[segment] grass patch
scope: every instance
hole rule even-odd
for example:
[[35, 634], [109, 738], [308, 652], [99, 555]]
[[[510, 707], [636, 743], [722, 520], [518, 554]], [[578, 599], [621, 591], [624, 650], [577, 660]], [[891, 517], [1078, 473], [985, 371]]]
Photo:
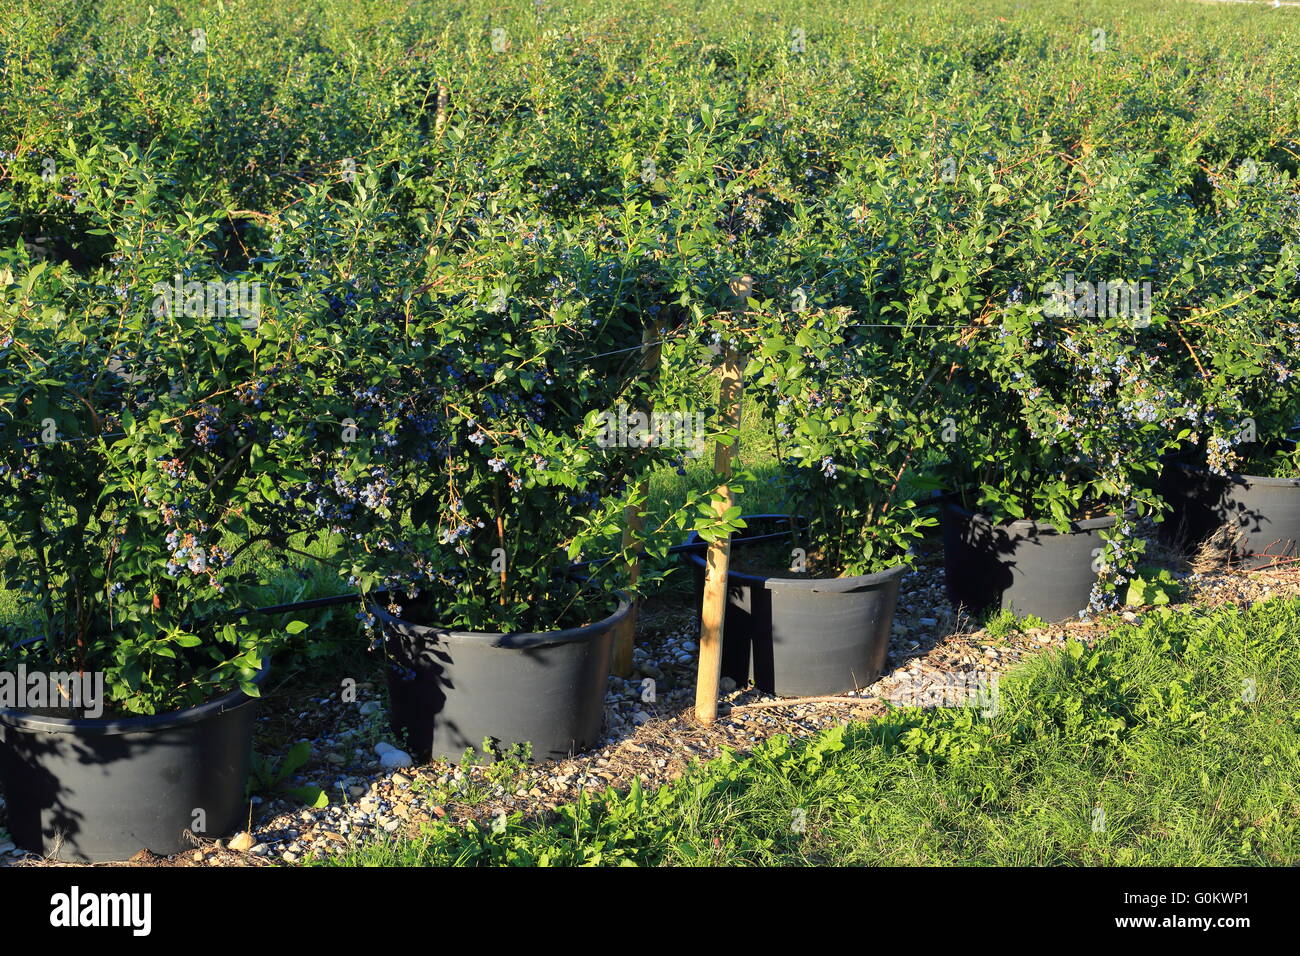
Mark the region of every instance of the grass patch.
[[1016, 634], [1022, 634], [1031, 629], [1046, 627], [1049, 623], [1032, 614], [1021, 617], [1010, 609], [1002, 609], [987, 612], [983, 627], [990, 641], [1004, 641]]
[[1162, 609], [1138, 625], [1121, 627], [1088, 649], [1077, 641], [1024, 662], [1003, 679], [996, 709], [898, 710], [868, 724], [848, 724], [799, 743], [777, 738], [749, 755], [730, 755], [692, 768], [683, 778], [653, 793], [606, 791], [566, 806], [549, 820], [511, 818], [502, 831], [437, 821], [420, 837], [365, 844], [329, 861], [336, 865], [1179, 865], [1278, 865], [1300, 862], [1300, 600], [1274, 600], [1247, 610]]

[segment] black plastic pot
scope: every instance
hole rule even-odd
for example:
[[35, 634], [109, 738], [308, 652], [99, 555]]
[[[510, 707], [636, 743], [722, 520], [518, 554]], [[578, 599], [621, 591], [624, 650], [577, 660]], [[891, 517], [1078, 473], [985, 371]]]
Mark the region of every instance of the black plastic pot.
[[1232, 530], [1229, 543], [1232, 559], [1249, 568], [1263, 567], [1281, 558], [1296, 558], [1300, 539], [1300, 480], [1234, 474], [1222, 476], [1186, 462], [1168, 461], [1162, 473], [1159, 489], [1161, 496], [1171, 505], [1171, 513], [1160, 529], [1165, 542], [1192, 551], [1225, 526]]
[[1028, 520], [998, 525], [951, 502], [946, 502], [941, 513], [947, 594], [953, 603], [973, 613], [1004, 607], [1022, 615], [1032, 614], [1051, 622], [1072, 618], [1087, 607], [1097, 574], [1092, 565], [1104, 543], [1099, 533], [1115, 524], [1117, 517], [1111, 516], [1072, 523], [1069, 533], [1058, 533], [1052, 526]]
[[544, 633], [507, 634], [456, 631], [399, 620], [377, 606], [373, 611], [384, 625], [392, 726], [413, 756], [457, 762], [468, 747], [480, 748], [486, 738], [500, 749], [528, 742], [534, 759], [561, 759], [591, 746], [599, 740], [616, 626], [630, 613], [630, 602], [621, 594], [616, 612], [588, 626]]
[[[246, 820], [246, 786], [250, 763], [255, 701], [237, 690], [205, 705], [167, 714], [125, 719], [74, 719], [40, 716], [12, 709], [0, 710], [0, 777], [7, 800], [8, 828], [15, 843], [25, 850], [70, 862], [101, 862], [127, 860], [143, 849], [165, 857], [195, 846], [187, 834], [214, 839], [239, 829]], [[265, 667], [253, 680], [260, 685], [269, 671]]]
[[[743, 685], [752, 679], [756, 687], [768, 693], [796, 697], [841, 693], [871, 685], [883, 671], [888, 651], [889, 635], [904, 565], [898, 565], [877, 574], [832, 579], [798, 579], [759, 576], [732, 571], [728, 573], [728, 605], [724, 621], [722, 675]], [[790, 535], [788, 531], [764, 534], [759, 531], [763, 524], [788, 523], [786, 515], [746, 516], [752, 534], [732, 539], [732, 552]], [[706, 560], [702, 553], [688, 553], [685, 558], [696, 568], [697, 600], [702, 602]], [[692, 533], [691, 544], [700, 540]]]
[[941, 520], [939, 524], [922, 529], [921, 536], [921, 541], [942, 544], [942, 524], [941, 517], [942, 509], [949, 503], [959, 503], [960, 497], [956, 492], [939, 490], [935, 490], [918, 502], [920, 513], [928, 517], [931, 516]]

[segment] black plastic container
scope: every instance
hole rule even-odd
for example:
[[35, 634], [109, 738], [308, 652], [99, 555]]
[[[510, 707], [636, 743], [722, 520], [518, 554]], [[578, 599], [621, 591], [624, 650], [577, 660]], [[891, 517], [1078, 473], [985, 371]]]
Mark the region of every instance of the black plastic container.
[[559, 759], [592, 746], [599, 740], [616, 626], [629, 614], [631, 605], [621, 594], [617, 610], [605, 619], [583, 627], [543, 633], [506, 634], [449, 630], [396, 619], [377, 606], [373, 611], [384, 625], [392, 727], [414, 757], [458, 762], [467, 747], [480, 748], [486, 738], [502, 749], [528, 741], [534, 759]]
[[[757, 576], [731, 570], [728, 575], [728, 605], [724, 621], [722, 674], [742, 685], [751, 681], [764, 692], [794, 697], [842, 693], [870, 685], [882, 674], [886, 660], [893, 615], [905, 566], [899, 565], [872, 575], [824, 579], [800, 579]], [[753, 531], [747, 537], [732, 537], [732, 552], [787, 536], [789, 532], [761, 533], [761, 527], [789, 523], [787, 516], [759, 515], [744, 518]], [[696, 570], [697, 600], [702, 601], [706, 559], [700, 551], [685, 554]], [[693, 533], [689, 543], [700, 541]]]
[[1159, 491], [1171, 507], [1171, 513], [1161, 527], [1164, 541], [1191, 552], [1225, 526], [1231, 530], [1228, 542], [1232, 559], [1247, 568], [1263, 567], [1282, 558], [1296, 558], [1300, 541], [1300, 480], [1234, 474], [1222, 476], [1186, 462], [1168, 461], [1162, 473]]
[[[40, 716], [13, 709], [0, 710], [0, 777], [6, 797], [9, 830], [16, 845], [26, 850], [69, 862], [103, 862], [127, 860], [143, 849], [165, 857], [195, 846], [188, 834], [204, 838], [218, 838], [241, 828], [247, 819], [246, 792], [256, 701], [238, 690], [198, 707], [156, 716], [119, 719], [75, 719]], [[265, 667], [253, 680], [260, 685], [268, 673]]]
[[998, 526], [950, 501], [943, 505], [942, 518], [946, 587], [950, 601], [976, 615], [988, 609], [1008, 608], [1021, 615], [1032, 614], [1051, 622], [1077, 617], [1080, 610], [1085, 610], [1098, 575], [1093, 564], [1105, 545], [1099, 533], [1115, 524], [1117, 517], [1111, 516], [1072, 523], [1068, 533], [1057, 532], [1051, 525], [1025, 520]]

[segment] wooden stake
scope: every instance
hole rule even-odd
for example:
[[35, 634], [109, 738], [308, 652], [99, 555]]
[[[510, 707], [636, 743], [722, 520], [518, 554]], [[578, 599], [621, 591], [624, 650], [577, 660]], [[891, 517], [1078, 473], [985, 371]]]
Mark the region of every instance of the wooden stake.
[[[615, 676], [628, 677], [632, 670], [632, 657], [639, 602], [633, 601], [629, 614], [615, 632], [613, 657], [611, 668]], [[661, 326], [653, 321], [643, 331], [642, 356], [642, 368], [651, 377], [657, 372], [661, 355]], [[644, 529], [645, 516], [642, 507], [632, 505], [625, 509], [622, 546], [625, 551]], [[639, 544], [629, 564], [628, 586], [634, 588], [638, 581], [641, 568], [640, 549]], [[643, 482], [640, 486], [640, 491], [643, 496], [649, 487]], [[647, 412], [653, 409], [647, 402]]]
[[[633, 600], [628, 614], [615, 631], [613, 658], [611, 668], [614, 675], [626, 678], [631, 675], [635, 632], [639, 605], [639, 601]], [[622, 546], [625, 550], [632, 544], [634, 537], [644, 530], [644, 513], [639, 507], [630, 505], [624, 510], [624, 528], [622, 536]], [[639, 579], [641, 564], [639, 549], [629, 563], [628, 576], [629, 587], [634, 589]], [[644, 492], [645, 487], [644, 482], [641, 487]]]
[[[718, 688], [721, 672], [723, 630], [725, 621], [730, 550], [730, 535], [710, 543], [706, 555], [706, 571], [702, 612], [695, 710], [696, 718], [706, 725], [713, 723], [717, 716]], [[734, 430], [740, 421], [741, 379], [740, 358], [728, 342], [724, 356], [719, 401], [719, 413], [722, 426]], [[733, 495], [728, 484], [737, 442], [727, 445], [717, 444], [715, 448], [714, 473], [719, 478], [718, 497], [714, 504], [715, 513], [720, 517], [733, 506]], [[741, 303], [748, 297], [752, 280], [747, 276], [732, 283], [732, 292]]]
[[447, 118], [447, 113], [450, 102], [450, 96], [448, 88], [443, 84], [439, 84], [436, 102], [435, 132], [440, 135]]

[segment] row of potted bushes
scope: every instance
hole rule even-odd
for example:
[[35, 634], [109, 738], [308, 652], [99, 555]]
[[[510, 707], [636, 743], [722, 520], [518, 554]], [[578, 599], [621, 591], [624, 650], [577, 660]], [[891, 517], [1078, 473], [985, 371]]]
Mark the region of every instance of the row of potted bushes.
[[[598, 739], [615, 632], [630, 614], [616, 560], [588, 562], [580, 578], [554, 559], [559, 545], [570, 561], [608, 541], [652, 469], [677, 454], [671, 448], [603, 449], [599, 422], [554, 407], [605, 403], [644, 383], [641, 373], [606, 367], [587, 380], [546, 351], [509, 367], [526, 396], [522, 369], [554, 370], [542, 404], [484, 391], [506, 367], [420, 343], [398, 348], [371, 325], [358, 326], [352, 349], [329, 348], [338, 332], [332, 323], [258, 330], [293, 358], [268, 371], [245, 351], [242, 369], [227, 358], [218, 378], [173, 386], [167, 364], [183, 365], [204, 333], [213, 352], [238, 331], [200, 328], [196, 317], [169, 315], [172, 349], [86, 390], [95, 404], [120, 410], [97, 434], [18, 450], [6, 475], [19, 490], [5, 501], [11, 545], [38, 560], [6, 566], [11, 581], [59, 559], [58, 573], [32, 579], [57, 594], [42, 606], [64, 614], [23, 657], [35, 662], [73, 661], [82, 641], [94, 650], [76, 670], [117, 669], [118, 710], [106, 720], [79, 716], [65, 708], [0, 711], [0, 768], [10, 832], [21, 847], [70, 859], [120, 859], [144, 848], [166, 854], [240, 824], [255, 702], [276, 642], [258, 636], [266, 624], [228, 610], [247, 573], [204, 534], [206, 524], [232, 533], [255, 522], [274, 550], [294, 531], [355, 541], [343, 566], [361, 595], [359, 618], [386, 653], [393, 724], [415, 755], [453, 760], [488, 737], [506, 746], [527, 740], [538, 759], [578, 751]], [[753, 353], [746, 372], [749, 394], [766, 403], [790, 515], [689, 523], [682, 515], [708, 503], [709, 493], [691, 494], [672, 512], [698, 574], [702, 542], [731, 534], [735, 547], [724, 646], [725, 674], [784, 696], [830, 694], [870, 684], [881, 671], [908, 550], [931, 526], [941, 525], [950, 597], [974, 611], [995, 604], [1054, 620], [1108, 606], [1097, 598], [1135, 542], [1134, 512], [1060, 520], [1070, 493], [1143, 474], [1141, 459], [1060, 488], [1019, 490], [1020, 502], [1045, 501], [1053, 520], [1014, 520], [1015, 496], [997, 501], [998, 481], [984, 481], [972, 504], [954, 493], [920, 507], [899, 486], [902, 473], [948, 425], [902, 400], [918, 354], [937, 367], [952, 360], [941, 345], [854, 338], [847, 310], [790, 315], [746, 303]], [[1110, 496], [1148, 506], [1161, 495], [1174, 507], [1166, 526], [1194, 539], [1227, 521], [1239, 527], [1241, 559], [1255, 562], [1293, 555], [1300, 528], [1300, 482], [1286, 478], [1227, 476], [1171, 460], [1159, 485]], [[77, 502], [88, 474], [123, 505], [86, 521], [76, 509], [55, 510], [49, 502]], [[664, 368], [701, 366], [708, 343], [688, 339], [679, 350], [665, 349]], [[971, 440], [937, 468], [936, 484], [970, 472]], [[291, 421], [300, 395], [310, 396], [313, 420], [351, 422], [335, 433]], [[443, 361], [453, 373], [439, 389], [396, 385]], [[78, 609], [94, 599], [112, 626], [77, 631]], [[67, 339], [68, 366], [79, 370], [89, 329]], [[34, 426], [53, 405], [34, 389], [24, 416]], [[1134, 452], [1150, 447], [1104, 431], [1097, 441]], [[993, 445], [993, 464], [1016, 463], [1024, 448]], [[716, 317], [713, 335], [733, 334], [734, 303]], [[473, 324], [481, 315], [433, 312], [433, 322]], [[638, 541], [655, 565], [661, 535]], [[51, 489], [41, 523], [34, 486]], [[40, 541], [56, 521], [61, 549]], [[99, 580], [104, 590], [92, 597], [78, 585]], [[61, 636], [67, 655], [44, 653]], [[117, 601], [119, 579], [136, 604]], [[197, 700], [170, 693], [195, 684]], [[151, 692], [155, 706], [130, 713]], [[258, 411], [275, 398], [279, 415]], [[461, 408], [435, 418], [436, 405]]]
[[[5, 785], [10, 830], [19, 846], [65, 859], [121, 859], [143, 848], [165, 855], [189, 846], [187, 834], [219, 835], [237, 828], [246, 811], [244, 792], [256, 701], [240, 689], [196, 707], [165, 715], [105, 720], [51, 716], [36, 712], [0, 711], [0, 779]], [[419, 757], [452, 760], [487, 737], [505, 746], [529, 741], [535, 755], [549, 759], [582, 750], [598, 741], [615, 632], [631, 610], [627, 598], [619, 594], [612, 613], [588, 625], [541, 633], [489, 633], [435, 627], [391, 616], [379, 603], [372, 606], [385, 633], [392, 725]], [[833, 694], [861, 688], [882, 673], [905, 564], [872, 574], [823, 578], [730, 571], [724, 639], [723, 675], [787, 697]], [[1000, 606], [1052, 620], [1072, 617], [1087, 606], [1102, 543], [1097, 532], [1116, 516], [1079, 522], [1067, 532], [1029, 521], [996, 525], [945, 497], [939, 500], [948, 593], [954, 603], [975, 611]], [[1170, 462], [1161, 483], [1173, 506], [1165, 536], [1191, 547], [1225, 526], [1235, 530], [1234, 556], [1248, 567], [1295, 558], [1300, 537], [1300, 480], [1216, 475], [1182, 462]], [[799, 531], [787, 514], [747, 517], [745, 531], [732, 537], [733, 560], [766, 546], [784, 554]], [[703, 592], [704, 560], [699, 547], [681, 549]], [[259, 686], [269, 670], [267, 661], [251, 681]], [[694, 533], [686, 545], [703, 543]]]
[[[842, 183], [779, 230], [717, 243], [713, 185], [684, 190], [667, 216], [652, 205], [589, 223], [535, 205], [527, 189], [513, 196], [520, 214], [464, 212], [434, 256], [426, 219], [412, 212], [407, 177], [438, 175], [397, 161], [362, 178], [375, 188], [308, 188], [278, 215], [232, 230], [230, 210], [176, 212], [155, 201], [167, 179], [146, 155], [123, 155], [106, 176], [85, 176], [78, 208], [114, 254], [85, 269], [0, 250], [0, 580], [23, 612], [2, 628], [7, 664], [106, 677], [110, 715], [94, 719], [65, 706], [0, 712], [0, 764], [9, 828], [21, 846], [70, 858], [102, 859], [178, 849], [186, 832], [214, 836], [239, 823], [253, 702], [283, 635], [246, 609], [294, 552], [326, 553], [355, 593], [361, 626], [387, 654], [394, 721], [417, 753], [455, 758], [468, 745], [529, 739], [538, 758], [581, 748], [597, 735], [613, 630], [627, 618], [631, 555], [645, 552], [637, 592], [653, 587], [672, 545], [744, 532], [738, 509], [717, 517], [713, 490], [678, 485], [666, 507], [651, 506], [648, 490], [687, 453], [673, 443], [635, 440], [600, 417], [619, 406], [676, 422], [698, 447], [736, 438], [712, 371], [744, 356], [743, 400], [770, 431], [782, 511], [799, 518], [765, 542], [738, 537], [727, 668], [785, 695], [844, 690], [875, 678], [908, 550], [939, 521], [913, 498], [944, 487], [958, 491], [941, 509], [952, 596], [973, 607], [993, 600], [1050, 618], [1112, 608], [1143, 547], [1136, 523], [1160, 509], [1160, 457], [1187, 440], [1216, 474], [1236, 468], [1246, 447], [1267, 448], [1268, 476], [1287, 484], [1300, 462], [1273, 449], [1300, 409], [1300, 322], [1292, 318], [1297, 260], [1281, 217], [1256, 214], [1260, 204], [1284, 208], [1288, 183], [1252, 184], [1251, 203], [1222, 202], [1212, 214], [1251, 240], [1214, 243], [1182, 181], [1158, 161], [1124, 160], [1124, 194], [1093, 204], [1060, 195], [1077, 170], [1045, 154], [1025, 195], [969, 196], [999, 236], [995, 260], [983, 240], [936, 246], [934, 237], [968, 235], [970, 206], [932, 203], [930, 176], [898, 177], [916, 196], [901, 203], [876, 174], [846, 164]], [[1140, 262], [1164, 273], [1155, 315], [1084, 315], [1097, 301], [1047, 302], [1024, 285], [1049, 267], [1096, 281]], [[257, 317], [153, 293], [179, 277], [197, 284], [255, 281], [262, 291]], [[1205, 508], [1261, 517], [1251, 551], [1294, 537], [1279, 506], [1237, 494]], [[920, 208], [944, 220], [936, 227], [909, 219]], [[643, 530], [626, 514], [656, 515]], [[765, 476], [736, 473], [739, 488]]]

